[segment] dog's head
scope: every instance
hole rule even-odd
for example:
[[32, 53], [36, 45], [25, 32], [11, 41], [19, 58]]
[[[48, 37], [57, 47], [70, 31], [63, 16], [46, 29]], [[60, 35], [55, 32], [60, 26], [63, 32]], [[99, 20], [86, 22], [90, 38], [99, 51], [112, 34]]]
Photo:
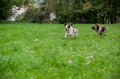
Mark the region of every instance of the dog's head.
[[65, 23], [64, 26], [65, 24], [65, 29], [66, 31], [71, 28], [72, 24], [70, 23]]
[[100, 31], [104, 32], [108, 30], [109, 29], [105, 26], [102, 26], [102, 30]]
[[102, 29], [107, 30], [109, 29], [105, 26], [102, 26]]
[[96, 24], [95, 25], [91, 27], [91, 29], [96, 30], [100, 29], [99, 28], [99, 26], [100, 25]]

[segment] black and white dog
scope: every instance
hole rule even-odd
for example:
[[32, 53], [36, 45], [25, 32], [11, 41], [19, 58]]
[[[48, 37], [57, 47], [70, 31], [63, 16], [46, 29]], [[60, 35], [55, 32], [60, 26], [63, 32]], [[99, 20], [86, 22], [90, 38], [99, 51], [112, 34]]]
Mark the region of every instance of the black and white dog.
[[101, 26], [96, 24], [92, 27], [90, 28], [94, 30], [100, 35], [101, 35], [105, 34], [106, 36], [106, 31], [109, 29], [105, 26]]
[[78, 29], [74, 28], [73, 28], [71, 23], [67, 23], [63, 24], [65, 25], [65, 31], [66, 29], [65, 38], [68, 36], [75, 36], [75, 38], [78, 34]]

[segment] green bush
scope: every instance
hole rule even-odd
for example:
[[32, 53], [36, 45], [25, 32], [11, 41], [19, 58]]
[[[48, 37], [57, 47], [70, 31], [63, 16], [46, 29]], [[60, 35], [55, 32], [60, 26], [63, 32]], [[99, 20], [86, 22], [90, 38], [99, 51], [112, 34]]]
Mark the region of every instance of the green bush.
[[80, 20], [82, 20], [82, 17], [80, 13], [74, 12], [69, 12], [71, 13], [62, 14], [64, 13], [59, 13], [57, 14], [58, 18], [57, 17], [57, 22], [62, 23], [68, 22], [77, 23], [84, 23]]
[[38, 10], [34, 9], [28, 9], [26, 13], [25, 12], [24, 20], [28, 22], [39, 22], [40, 20], [40, 15]]

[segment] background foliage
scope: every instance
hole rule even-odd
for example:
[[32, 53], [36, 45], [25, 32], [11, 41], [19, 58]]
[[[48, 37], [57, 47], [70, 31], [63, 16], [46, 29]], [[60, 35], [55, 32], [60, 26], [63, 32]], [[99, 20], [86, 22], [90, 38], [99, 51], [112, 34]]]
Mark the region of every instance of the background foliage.
[[[49, 17], [50, 13], [53, 12], [57, 15], [56, 21], [54, 22], [59, 23], [63, 23], [67, 21], [75, 23], [112, 23], [120, 23], [120, 6], [119, 0], [42, 0], [44, 2], [41, 2], [41, 0], [36, 0], [38, 2], [36, 2], [32, 0], [24, 0], [20, 1], [16, 0], [1, 0], [1, 2], [0, 2], [2, 6], [0, 9], [1, 12], [0, 19], [6, 19], [8, 17], [10, 8], [14, 4], [19, 5], [17, 6], [25, 5], [29, 7], [30, 7], [28, 11], [24, 14], [24, 16], [22, 15], [24, 18], [21, 19], [21, 16], [17, 17], [18, 22], [19, 21], [36, 22], [50, 22]], [[34, 3], [38, 3], [39, 7], [39, 8], [31, 7], [33, 4]]]

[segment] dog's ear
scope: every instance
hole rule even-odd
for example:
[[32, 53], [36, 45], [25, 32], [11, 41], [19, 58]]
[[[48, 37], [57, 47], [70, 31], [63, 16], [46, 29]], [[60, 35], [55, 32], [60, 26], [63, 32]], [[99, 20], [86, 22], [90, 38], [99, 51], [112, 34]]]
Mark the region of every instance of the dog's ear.
[[66, 23], [63, 24], [66, 26]]
[[68, 22], [64, 23], [65, 27], [68, 23], [66, 23]]
[[72, 23], [69, 23], [70, 26], [72, 26]]
[[66, 23], [63, 24], [66, 26]]

